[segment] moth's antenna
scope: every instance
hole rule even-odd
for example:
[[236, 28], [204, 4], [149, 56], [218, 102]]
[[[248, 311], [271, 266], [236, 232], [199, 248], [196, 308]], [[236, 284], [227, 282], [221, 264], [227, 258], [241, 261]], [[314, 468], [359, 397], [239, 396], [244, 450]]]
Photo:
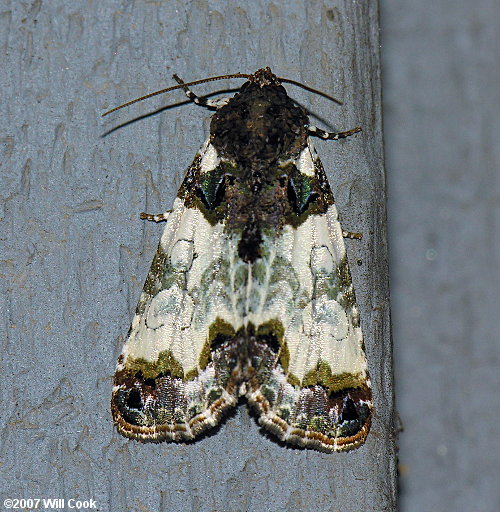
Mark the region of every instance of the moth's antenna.
[[[231, 74], [212, 77], [202, 79], [169, 87], [158, 91], [153, 92], [125, 103], [106, 112], [101, 116], [103, 117], [118, 110], [154, 96], [158, 95], [178, 89], [213, 81], [235, 78], [242, 78], [251, 79], [255, 75], [239, 73]], [[342, 102], [323, 92], [291, 79], [276, 77], [280, 82], [289, 83], [302, 88], [308, 91], [322, 96], [342, 106]]]
[[236, 73], [236, 74], [223, 75], [219, 76], [211, 77], [190, 82], [180, 84], [163, 89], [143, 96], [125, 103], [106, 112], [101, 116], [103, 117], [124, 107], [129, 106], [135, 103], [152, 97], [158, 95], [178, 89], [183, 88], [190, 86], [208, 82], [226, 79], [237, 78], [244, 78], [249, 79], [253, 76], [249, 74]]
[[289, 83], [300, 87], [308, 91], [322, 96], [338, 104], [339, 105], [343, 105], [343, 103], [342, 102], [327, 94], [323, 92], [305, 85], [299, 82], [290, 79], [279, 77], [278, 76], [278, 80], [282, 82]]

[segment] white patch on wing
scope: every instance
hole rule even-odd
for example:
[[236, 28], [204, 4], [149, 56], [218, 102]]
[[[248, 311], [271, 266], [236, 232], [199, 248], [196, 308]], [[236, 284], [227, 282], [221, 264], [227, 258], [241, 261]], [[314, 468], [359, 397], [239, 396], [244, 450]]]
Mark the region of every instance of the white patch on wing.
[[209, 172], [215, 169], [220, 163], [220, 159], [216, 149], [208, 140], [201, 151], [201, 157], [202, 155], [200, 166], [200, 173], [204, 173]]
[[187, 272], [191, 267], [193, 261], [194, 251], [194, 242], [191, 240], [178, 240], [174, 245], [171, 252], [170, 257], [170, 262], [174, 271], [179, 272]]
[[311, 250], [310, 264], [312, 273], [315, 274], [323, 273], [327, 273], [331, 274], [335, 269], [336, 266], [333, 260], [333, 256], [328, 247], [324, 246], [316, 247]]
[[299, 171], [304, 174], [310, 177], [313, 177], [315, 173], [315, 169], [313, 159], [313, 155], [311, 151], [312, 146], [310, 140], [307, 145], [301, 152], [299, 158], [296, 165]]
[[235, 261], [237, 248], [235, 243], [227, 238], [222, 224], [211, 226], [198, 209], [186, 208], [181, 200], [177, 198], [160, 241], [160, 250], [168, 256], [169, 265], [159, 277], [164, 287], [153, 297], [143, 292], [139, 304], [145, 304], [144, 313], [135, 316], [129, 337], [124, 347], [123, 354], [125, 358], [140, 359], [151, 362], [156, 361], [160, 353], [166, 350], [170, 350], [174, 358], [179, 362], [186, 373], [197, 368], [203, 347], [208, 337], [209, 327], [217, 318], [223, 319], [236, 329], [242, 325], [242, 318], [236, 314], [231, 294], [227, 288], [227, 270], [231, 259]]

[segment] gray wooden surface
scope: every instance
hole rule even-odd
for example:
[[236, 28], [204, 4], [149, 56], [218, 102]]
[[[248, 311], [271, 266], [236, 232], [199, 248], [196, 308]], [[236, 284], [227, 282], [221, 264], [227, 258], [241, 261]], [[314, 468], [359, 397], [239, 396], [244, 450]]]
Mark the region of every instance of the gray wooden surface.
[[391, 298], [394, 335], [397, 406], [404, 429], [399, 438], [400, 482], [400, 507], [402, 512], [498, 512], [500, 508], [500, 421], [500, 368], [500, 241], [499, 218], [500, 118], [498, 38], [500, 31], [499, 4], [492, 0], [466, 1], [403, 0], [382, 3], [382, 51], [384, 67], [384, 120], [388, 174], [391, 265]]
[[[95, 499], [99, 511], [318, 511], [347, 512], [395, 510], [395, 460], [391, 355], [389, 318], [377, 2], [290, 1], [286, 3], [229, 1], [38, 1], [1, 3], [0, 16], [2, 115], [1, 210], [1, 348], [2, 352], [0, 450], [1, 498]], [[164, 105], [185, 102], [181, 92], [130, 107], [102, 121], [99, 116], [106, 109], [147, 92], [172, 84], [173, 71], [187, 80], [230, 72], [251, 72], [268, 64], [278, 74], [305, 82], [345, 101], [343, 108], [290, 85], [289, 93], [320, 118], [312, 121], [326, 129], [348, 129], [362, 124], [364, 133], [343, 142], [316, 143], [333, 188], [346, 229], [365, 233], [362, 242], [347, 241], [374, 387], [375, 413], [372, 431], [365, 446], [348, 454], [329, 454], [285, 448], [263, 434], [243, 405], [212, 435], [190, 445], [144, 445], [124, 439], [114, 431], [109, 410], [111, 375], [163, 227], [139, 221], [139, 211], [161, 212], [170, 207], [185, 170], [207, 134], [208, 112], [188, 104], [137, 120]], [[206, 84], [196, 91], [213, 92], [220, 84]], [[221, 89], [242, 83], [220, 83]]]

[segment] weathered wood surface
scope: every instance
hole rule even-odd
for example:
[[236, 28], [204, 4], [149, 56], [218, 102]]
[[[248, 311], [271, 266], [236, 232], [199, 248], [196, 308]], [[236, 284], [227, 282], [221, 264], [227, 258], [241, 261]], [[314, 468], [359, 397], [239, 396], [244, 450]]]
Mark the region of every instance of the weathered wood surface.
[[[264, 1], [89, 2], [77, 0], [70, 2], [4, 2], [0, 13], [2, 141], [2, 386], [1, 438], [2, 497], [96, 499], [98, 511], [324, 511], [347, 512], [395, 510], [395, 453], [387, 265], [385, 194], [382, 142], [377, 2], [347, 2], [295, 1], [283, 4]], [[354, 452], [332, 455], [283, 447], [264, 435], [243, 405], [214, 434], [190, 445], [144, 445], [123, 439], [113, 429], [109, 408], [112, 372], [163, 227], [140, 221], [140, 211], [168, 210], [185, 171], [207, 134], [209, 113], [190, 104], [137, 120], [162, 106], [185, 102], [181, 92], [142, 103], [103, 120], [98, 117], [106, 108], [169, 84], [174, 71], [186, 80], [235, 71], [250, 72], [267, 65], [282, 76], [300, 80], [344, 100], [343, 108], [291, 85], [288, 92], [317, 116], [315, 123], [332, 130], [364, 126], [362, 134], [341, 142], [316, 143], [335, 193], [345, 229], [364, 232], [363, 241], [347, 241], [374, 388], [375, 416], [367, 444]], [[218, 89], [207, 83], [196, 90], [202, 93]], [[219, 90], [242, 83], [222, 84]]]
[[499, 181], [500, 155], [498, 140], [500, 125], [498, 42], [500, 27], [497, 2], [490, 0], [444, 2], [403, 0], [396, 2], [381, 2], [384, 67], [384, 118], [388, 172], [391, 263], [391, 300], [393, 308], [397, 406], [404, 429], [400, 437], [401, 486], [400, 501], [401, 512], [434, 511], [495, 512], [500, 510], [499, 462], [500, 358], [499, 331], [500, 220]]

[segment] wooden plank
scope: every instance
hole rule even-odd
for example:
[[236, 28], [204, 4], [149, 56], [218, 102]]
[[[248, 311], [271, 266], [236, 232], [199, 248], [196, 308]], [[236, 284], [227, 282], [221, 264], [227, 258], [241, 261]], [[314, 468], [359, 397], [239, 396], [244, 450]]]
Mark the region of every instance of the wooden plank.
[[404, 427], [400, 440], [400, 509], [405, 512], [460, 510], [486, 512], [498, 510], [500, 501], [498, 449], [492, 449], [500, 435], [498, 412], [500, 408], [499, 282], [500, 256], [499, 148], [497, 135], [500, 131], [498, 44], [500, 25], [497, 1], [482, 0], [473, 4], [463, 0], [450, 4], [443, 2], [405, 0], [381, 3], [383, 27], [385, 130], [390, 197], [391, 296], [393, 309], [398, 410]]

